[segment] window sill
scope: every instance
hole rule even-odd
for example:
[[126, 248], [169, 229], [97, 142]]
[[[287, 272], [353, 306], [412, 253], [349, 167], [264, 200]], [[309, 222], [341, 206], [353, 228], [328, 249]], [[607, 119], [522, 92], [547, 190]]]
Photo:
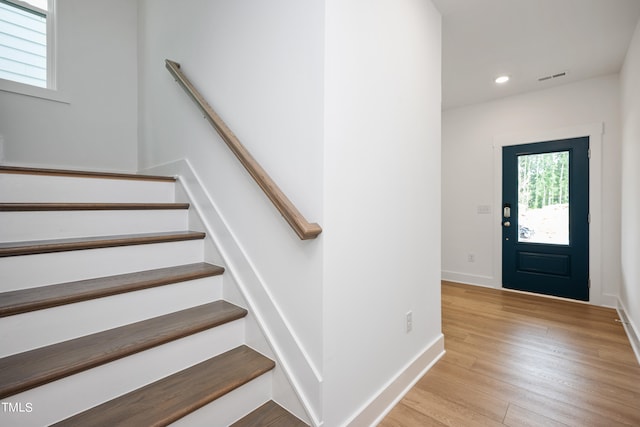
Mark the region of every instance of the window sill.
[[0, 79], [0, 91], [8, 92], [28, 96], [66, 104], [70, 104], [70, 98], [65, 94], [57, 90], [38, 87], [3, 79]]

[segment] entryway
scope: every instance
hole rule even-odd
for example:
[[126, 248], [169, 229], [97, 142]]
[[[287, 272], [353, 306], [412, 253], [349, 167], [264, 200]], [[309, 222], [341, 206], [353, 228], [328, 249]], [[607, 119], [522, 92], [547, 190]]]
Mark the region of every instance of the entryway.
[[502, 196], [502, 284], [506, 288], [589, 301], [589, 137], [575, 138], [503, 147]]

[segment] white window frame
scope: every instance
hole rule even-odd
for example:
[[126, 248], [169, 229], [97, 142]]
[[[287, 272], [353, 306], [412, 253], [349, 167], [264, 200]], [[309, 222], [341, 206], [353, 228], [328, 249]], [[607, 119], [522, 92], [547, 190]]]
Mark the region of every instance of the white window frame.
[[59, 90], [57, 83], [57, 71], [56, 48], [57, 41], [56, 20], [56, 0], [48, 0], [48, 12], [20, 0], [7, 0], [10, 2], [27, 9], [46, 15], [47, 33], [47, 87], [44, 88], [14, 81], [0, 78], [0, 91], [9, 92], [22, 95], [50, 100], [58, 102], [69, 103], [67, 96]]

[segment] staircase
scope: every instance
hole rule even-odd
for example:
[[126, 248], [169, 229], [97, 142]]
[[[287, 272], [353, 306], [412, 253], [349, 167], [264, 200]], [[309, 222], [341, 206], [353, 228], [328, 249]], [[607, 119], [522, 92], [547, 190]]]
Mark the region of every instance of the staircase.
[[224, 268], [204, 262], [204, 232], [189, 230], [189, 204], [175, 203], [175, 178], [7, 167], [0, 168], [0, 426], [155, 426], [172, 424], [190, 426], [305, 426], [303, 422], [271, 400], [271, 377], [275, 362], [244, 344], [244, 325], [247, 310], [223, 300]]

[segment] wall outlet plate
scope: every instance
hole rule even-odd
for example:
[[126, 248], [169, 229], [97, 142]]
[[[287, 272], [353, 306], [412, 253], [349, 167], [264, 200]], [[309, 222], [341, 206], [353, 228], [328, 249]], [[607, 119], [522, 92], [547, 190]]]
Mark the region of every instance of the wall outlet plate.
[[406, 332], [408, 333], [412, 331], [413, 325], [412, 315], [412, 311], [408, 311], [406, 314]]

